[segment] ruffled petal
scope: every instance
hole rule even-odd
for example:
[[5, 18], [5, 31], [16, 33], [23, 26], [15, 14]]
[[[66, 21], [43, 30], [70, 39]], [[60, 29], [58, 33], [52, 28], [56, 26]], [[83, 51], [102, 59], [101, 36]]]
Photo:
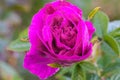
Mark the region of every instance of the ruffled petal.
[[86, 23], [88, 29], [89, 35], [89, 39], [91, 39], [93, 34], [95, 31], [95, 29], [93, 25], [90, 21], [86, 21], [85, 23]]
[[[73, 55], [73, 56], [70, 56], [68, 55], [67, 56], [66, 55], [64, 56], [64, 55], [60, 55], [58, 56], [58, 61], [60, 64], [63, 64], [63, 65], [71, 65], [72, 63], [78, 62], [87, 59], [91, 55], [92, 52], [92, 44], [90, 43], [90, 45], [86, 48], [86, 50], [84, 51], [84, 55], [80, 56], [79, 55]], [[72, 53], [69, 53], [72, 54]], [[72, 51], [71, 51], [72, 52]], [[56, 61], [57, 61], [57, 60]]]
[[[47, 40], [48, 36], [49, 38], [50, 39], [52, 38], [50, 37], [49, 34], [50, 33], [43, 35], [42, 32], [46, 33], [45, 32], [44, 30], [46, 29], [44, 29], [42, 30], [41, 27], [42, 26], [39, 26], [42, 31], [41, 34], [40, 32], [39, 34], [37, 30], [39, 29], [37, 29], [38, 25], [34, 23], [34, 18], [33, 16], [33, 21], [30, 26], [29, 29], [29, 37], [32, 48], [33, 47], [39, 50], [40, 51], [46, 51], [47, 53], [47, 55], [54, 57], [56, 56], [53, 54], [52, 55], [53, 52], [49, 47], [47, 44], [48, 43], [44, 40]], [[47, 38], [46, 39], [46, 37], [47, 37]], [[50, 53], [51, 53], [51, 54], [50, 55]], [[50, 40], [49, 40], [49, 41], [50, 41]]]
[[89, 42], [89, 34], [88, 29], [85, 23], [85, 22], [82, 21], [81, 23], [82, 31], [82, 55], [84, 55], [90, 43]]
[[[72, 62], [77, 62], [83, 60], [87, 58], [91, 55], [92, 51], [92, 45], [89, 41], [89, 33], [86, 25], [84, 21], [82, 19], [79, 23], [79, 25], [77, 27], [78, 32], [75, 46], [72, 50], [68, 52], [68, 51], [60, 53], [62, 54], [58, 56], [60, 61], [61, 61], [62, 64], [67, 64], [65, 63], [69, 64], [74, 63]], [[63, 61], [64, 63], [62, 63]]]
[[53, 61], [45, 55], [43, 55], [45, 54], [41, 52], [41, 54], [39, 51], [32, 48], [26, 55], [24, 59], [24, 68], [28, 69], [31, 73], [37, 75], [39, 78], [44, 79], [45, 79], [55, 74], [59, 69], [60, 68], [52, 68], [46, 65], [52, 63], [53, 63]]
[[45, 42], [52, 41], [52, 35], [50, 29], [50, 27], [46, 25], [45, 25], [42, 30], [42, 33], [43, 39]]

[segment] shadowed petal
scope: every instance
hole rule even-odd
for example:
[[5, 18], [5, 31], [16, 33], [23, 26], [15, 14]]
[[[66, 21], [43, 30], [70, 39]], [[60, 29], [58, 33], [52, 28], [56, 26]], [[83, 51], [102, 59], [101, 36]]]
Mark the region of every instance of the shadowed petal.
[[33, 49], [34, 50], [30, 49], [32, 50], [28, 52], [25, 57], [24, 62], [24, 67], [30, 71], [31, 73], [36, 75], [40, 77], [38, 78], [44, 79], [49, 77], [55, 74], [59, 69], [60, 68], [52, 68], [46, 65], [52, 63], [53, 61], [45, 55], [43, 55], [45, 54], [41, 52], [40, 54], [39, 51], [37, 51]]
[[85, 22], [82, 22], [82, 27], [81, 25], [82, 29], [82, 55], [85, 55], [86, 53], [86, 51], [89, 45], [89, 34], [87, 26], [86, 27]]
[[93, 34], [95, 31], [95, 29], [93, 25], [90, 21], [86, 21], [85, 23], [86, 23], [88, 29], [89, 35], [90, 38], [88, 39], [91, 39]]

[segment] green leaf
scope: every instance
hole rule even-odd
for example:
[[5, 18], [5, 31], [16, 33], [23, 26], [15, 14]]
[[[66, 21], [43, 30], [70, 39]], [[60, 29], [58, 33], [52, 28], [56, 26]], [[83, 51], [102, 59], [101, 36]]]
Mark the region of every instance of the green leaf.
[[17, 70], [14, 70], [11, 66], [4, 62], [0, 61], [0, 75], [1, 73], [0, 77], [1, 76], [3, 80], [23, 80], [18, 74], [16, 71]]
[[116, 41], [119, 46], [119, 51], [120, 49], [120, 20], [115, 20], [117, 21], [113, 21], [109, 23], [108, 32]]
[[25, 29], [25, 30], [21, 32], [18, 38], [22, 41], [25, 42], [29, 42], [28, 35], [28, 29]]
[[101, 47], [102, 51], [106, 54], [108, 54], [112, 56], [117, 56], [113, 50], [109, 45], [110, 44], [107, 44], [104, 40], [101, 45]]
[[116, 40], [116, 41], [119, 46], [119, 51], [120, 49], [120, 28], [118, 28], [116, 29], [109, 34]]
[[87, 80], [100, 80], [100, 78], [97, 74], [93, 74], [89, 73], [88, 75], [87, 73]]
[[120, 49], [118, 44], [114, 38], [107, 34], [104, 36], [104, 41], [113, 49], [115, 53], [119, 55], [120, 53]]
[[[66, 80], [66, 77], [62, 75], [57, 75], [54, 77], [58, 80]], [[54, 79], [49, 79], [52, 80]]]
[[[120, 46], [120, 35], [119, 37], [115, 37], [116, 40], [119, 46]], [[119, 49], [120, 49], [120, 48], [119, 47]]]
[[118, 37], [120, 37], [120, 28], [117, 28], [111, 32], [110, 33], [111, 36], [115, 38]]
[[73, 68], [73, 66], [68, 66], [70, 67], [61, 67], [60, 71], [55, 75], [56, 79], [61, 80], [70, 80], [66, 78], [70, 77], [68, 78], [70, 78]]
[[83, 61], [85, 62], [80, 62], [80, 64], [79, 64], [82, 68], [83, 69], [86, 71], [91, 72], [96, 72], [97, 70], [98, 69], [94, 66], [95, 65], [89, 62], [87, 62]]
[[117, 74], [113, 74], [110, 78], [110, 80], [120, 80], [120, 73], [115, 73]]
[[28, 37], [28, 29], [26, 29], [22, 32], [21, 32], [18, 38], [19, 39], [17, 39], [10, 43], [10, 45], [6, 48], [9, 50], [15, 51], [19, 52], [28, 51], [30, 47], [30, 45]]
[[104, 53], [98, 58], [97, 63], [98, 67], [101, 69], [103, 69], [110, 64], [111, 64], [112, 60], [113, 58], [114, 60], [114, 56], [110, 55], [106, 53]]
[[98, 12], [97, 12], [93, 19], [93, 23], [96, 28], [96, 35], [101, 38], [103, 37], [103, 35], [107, 33], [107, 29], [109, 20], [108, 16], [104, 13], [100, 11]]
[[20, 41], [22, 40], [18, 39], [14, 41], [8, 46], [8, 48], [6, 49], [19, 52], [28, 51], [30, 47], [30, 43], [28, 42]]
[[79, 64], [76, 64], [73, 69], [72, 76], [72, 80], [86, 80], [86, 77], [85, 72]]
[[27, 28], [21, 32], [19, 36], [21, 38], [25, 36], [28, 37], [28, 28]]
[[59, 70], [58, 74], [63, 75], [67, 73], [71, 73], [73, 68], [73, 66], [68, 66], [70, 67], [61, 67], [60, 72]]
[[120, 72], [120, 63], [116, 62], [114, 63], [112, 63], [105, 67], [102, 73], [102, 76], [110, 76], [119, 72]]

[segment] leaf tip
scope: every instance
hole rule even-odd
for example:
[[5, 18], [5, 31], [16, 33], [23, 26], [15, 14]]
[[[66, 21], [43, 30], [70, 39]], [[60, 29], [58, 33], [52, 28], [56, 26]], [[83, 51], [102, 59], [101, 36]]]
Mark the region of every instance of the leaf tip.
[[91, 20], [94, 16], [100, 9], [102, 7], [97, 7], [95, 8], [90, 12], [88, 16], [88, 20]]

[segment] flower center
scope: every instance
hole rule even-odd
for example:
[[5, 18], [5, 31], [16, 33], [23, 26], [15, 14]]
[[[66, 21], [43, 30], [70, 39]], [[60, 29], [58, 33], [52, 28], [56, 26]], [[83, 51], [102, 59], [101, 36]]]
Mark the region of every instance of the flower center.
[[71, 21], [68, 21], [64, 23], [66, 24], [61, 26], [63, 26], [62, 28], [61, 39], [60, 37], [61, 41], [61, 42], [70, 47], [73, 47], [75, 43], [77, 31], [74, 25]]
[[75, 44], [76, 37], [77, 31], [75, 27], [74, 23], [71, 22], [71, 21], [63, 19], [62, 17], [58, 16], [56, 16], [53, 20], [53, 21], [51, 25], [53, 34], [57, 34], [56, 35], [57, 38], [59, 35], [60, 41], [60, 42], [66, 45], [67, 46], [71, 47], [72, 48]]

